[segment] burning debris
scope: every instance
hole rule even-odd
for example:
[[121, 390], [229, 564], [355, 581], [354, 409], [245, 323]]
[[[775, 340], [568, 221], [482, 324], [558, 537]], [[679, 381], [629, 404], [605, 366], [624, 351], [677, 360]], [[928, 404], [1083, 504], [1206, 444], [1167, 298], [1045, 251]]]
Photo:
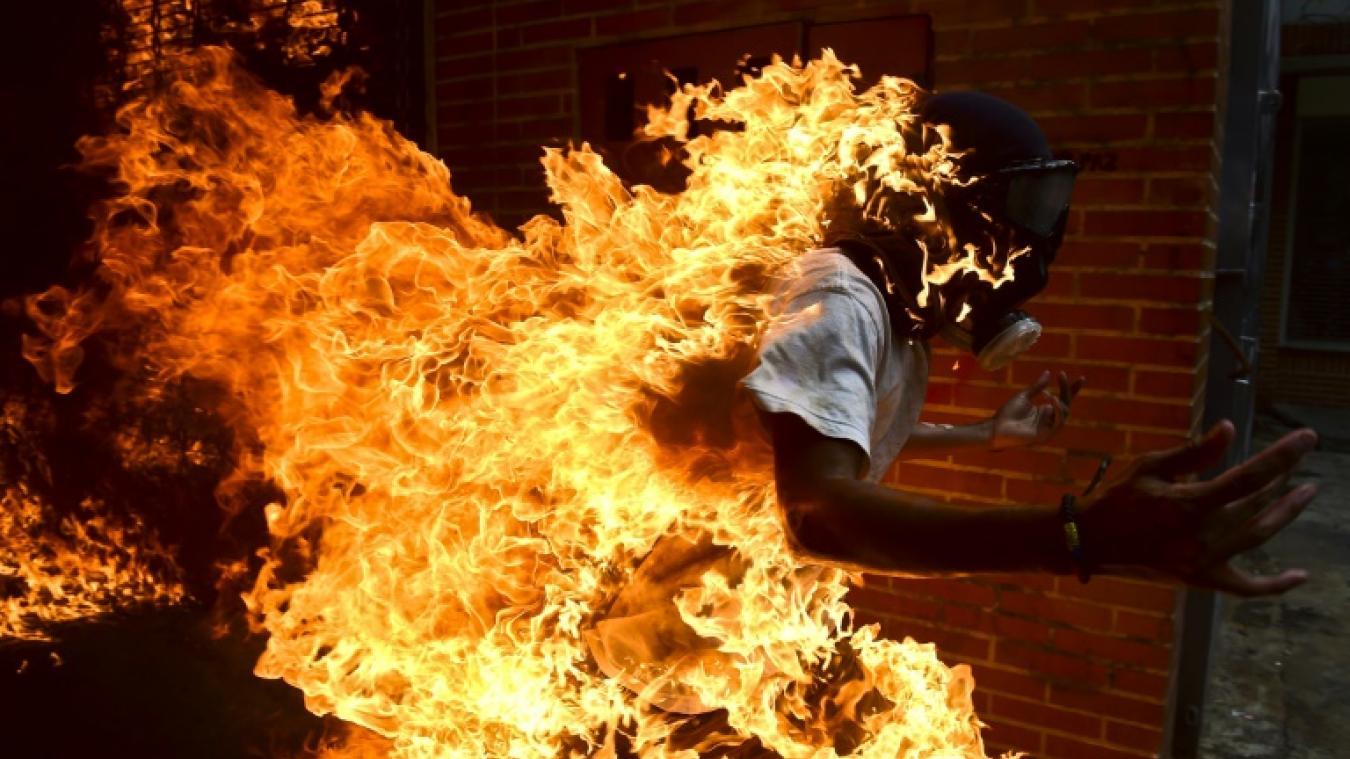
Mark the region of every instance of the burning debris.
[[[169, 83], [122, 108], [117, 132], [81, 142], [85, 164], [114, 174], [119, 193], [95, 212], [97, 282], [77, 292], [56, 287], [30, 300], [25, 356], [59, 393], [74, 389], [87, 342], [98, 341], [112, 366], [161, 390], [189, 381], [219, 388], [212, 411], [230, 428], [232, 471], [217, 492], [228, 511], [252, 508], [237, 483], [267, 481], [279, 491], [264, 511], [270, 539], [252, 568], [244, 605], [266, 644], [255, 673], [298, 687], [312, 712], [334, 715], [359, 728], [337, 752], [440, 756], [674, 755], [721, 746], [798, 756], [983, 756], [968, 669], [942, 665], [930, 644], [877, 639], [875, 628], [853, 628], [843, 571], [803, 566], [789, 549], [779, 523], [766, 447], [725, 431], [745, 420], [713, 399], [730, 397], [738, 367], [772, 318], [764, 281], [819, 242], [841, 187], [857, 190], [864, 213], [894, 213], [870, 202], [883, 189], [937, 235], [943, 232], [934, 188], [957, 180], [942, 134], [924, 133], [910, 110], [918, 94], [909, 82], [888, 78], [866, 93], [854, 93], [848, 68], [828, 54], [803, 66], [776, 61], [737, 88], [685, 85], [668, 108], [651, 109], [645, 135], [685, 140], [689, 116], [742, 126], [684, 141], [688, 188], [676, 196], [624, 185], [589, 148], [545, 151], [543, 167], [563, 221], [537, 216], [515, 236], [473, 213], [444, 166], [371, 116], [300, 117], [290, 101], [257, 85], [219, 48], [181, 58]], [[639, 564], [665, 541], [707, 546], [717, 557], [692, 587], [670, 588], [672, 631], [701, 641], [700, 649], [641, 682], [604, 674], [590, 645], [618, 597], [640, 580]], [[88, 522], [65, 539], [70, 553], [98, 557], [134, 596], [170, 600], [182, 596], [170, 580], [139, 569], [135, 527], [96, 530]], [[653, 688], [680, 694], [723, 715], [719, 728], [688, 737], [689, 718], [656, 708]], [[930, 275], [949, 278], [960, 267], [995, 278], [1006, 264], [969, 252], [959, 261], [930, 261]], [[8, 486], [0, 530], [28, 535], [22, 489]], [[115, 557], [99, 546], [102, 535], [123, 546]], [[851, 725], [849, 746], [836, 742], [842, 724]]]
[[0, 640], [50, 640], [50, 627], [60, 623], [93, 618], [143, 604], [170, 604], [182, 601], [185, 593], [169, 553], [135, 516], [120, 517], [109, 513], [105, 503], [90, 496], [80, 501], [76, 512], [62, 515], [34, 487], [34, 478], [50, 479], [38, 448], [18, 439], [26, 435], [27, 413], [17, 400], [10, 399], [0, 410], [0, 432], [6, 452], [21, 450], [36, 457], [26, 460], [28, 472], [18, 472], [12, 462], [0, 470]]

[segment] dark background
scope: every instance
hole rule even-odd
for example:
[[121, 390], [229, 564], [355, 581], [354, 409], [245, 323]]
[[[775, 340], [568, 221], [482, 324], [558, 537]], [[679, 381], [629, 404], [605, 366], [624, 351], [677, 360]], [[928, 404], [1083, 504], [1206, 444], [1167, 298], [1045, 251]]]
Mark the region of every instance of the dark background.
[[[112, 374], [93, 340], [75, 392], [57, 397], [21, 357], [22, 295], [86, 280], [93, 263], [83, 252], [90, 206], [114, 190], [105, 178], [78, 169], [77, 138], [114, 129], [115, 108], [129, 90], [155, 86], [162, 52], [140, 67], [130, 66], [127, 17], [114, 0], [8, 3], [0, 30], [0, 344], [0, 402], [18, 398], [25, 409], [24, 434], [0, 434], [0, 482], [24, 479], [51, 505], [53, 520], [71, 512], [86, 495], [104, 499], [112, 512], [135, 512], [177, 551], [193, 601], [179, 608], [128, 610], [108, 618], [67, 624], [53, 630], [55, 643], [0, 641], [0, 755], [15, 759], [46, 757], [269, 757], [297, 755], [340, 728], [305, 711], [298, 690], [251, 674], [262, 640], [242, 634], [236, 592], [217, 594], [213, 564], [266, 542], [259, 513], [226, 522], [212, 491], [230, 465], [225, 452], [210, 465], [184, 471], [127, 472], [110, 446], [112, 431], [128, 428], [206, 442], [208, 449], [227, 452], [231, 441], [219, 422], [194, 410], [214, 388], [185, 386], [174, 389], [153, 418], [140, 418], [108, 399], [133, 378]], [[290, 28], [276, 18], [247, 36], [231, 31], [229, 23], [248, 17], [248, 0], [198, 0], [181, 35], [186, 46], [214, 43], [234, 46], [266, 85], [295, 97], [302, 112], [315, 108], [320, 81], [354, 64], [366, 73], [337, 107], [366, 110], [394, 121], [400, 132], [418, 141], [425, 137], [422, 0], [337, 0], [338, 21], [325, 52], [299, 60], [281, 50]], [[234, 632], [217, 640], [211, 629], [224, 619]], [[0, 585], [0, 597], [23, 589]]]
[[[72, 254], [89, 233], [86, 215], [89, 204], [107, 190], [98, 179], [77, 171], [75, 141], [82, 135], [109, 130], [123, 85], [134, 72], [127, 64], [126, 15], [115, 0], [69, 0], [59, 3], [8, 3], [0, 33], [0, 224], [0, 298], [43, 288], [64, 276]], [[228, 22], [249, 14], [247, 0], [198, 0], [185, 40], [191, 44], [225, 44], [233, 46], [268, 86], [295, 97], [302, 111], [312, 111], [318, 98], [318, 84], [333, 72], [355, 65], [365, 71], [364, 86], [339, 103], [392, 119], [402, 134], [421, 143], [425, 136], [424, 97], [423, 6], [421, 0], [337, 0], [341, 41], [327, 53], [299, 63], [287, 59], [280, 46], [288, 31], [283, 19], [272, 19], [253, 35], [228, 31]]]

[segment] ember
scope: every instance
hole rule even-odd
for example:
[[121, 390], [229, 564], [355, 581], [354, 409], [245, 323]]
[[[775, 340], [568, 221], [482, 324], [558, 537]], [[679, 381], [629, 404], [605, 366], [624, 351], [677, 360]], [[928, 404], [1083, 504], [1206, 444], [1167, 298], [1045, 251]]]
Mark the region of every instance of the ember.
[[[359, 726], [339, 753], [383, 752], [397, 757], [613, 755], [626, 745], [645, 756], [669, 755], [677, 722], [598, 670], [585, 637], [661, 537], [703, 535], [734, 550], [742, 566], [731, 576], [713, 571], [672, 599], [687, 626], [716, 644], [716, 656], [671, 674], [702, 703], [725, 710], [732, 731], [786, 757], [833, 755], [832, 736], [810, 727], [812, 685], [850, 650], [888, 706], [865, 716], [860, 756], [984, 756], [966, 667], [945, 667], [928, 644], [877, 639], [877, 629], [852, 627], [844, 572], [802, 566], [784, 543], [763, 448], [680, 427], [694, 368], [743, 359], [770, 320], [765, 278], [820, 241], [831, 198], [850, 186], [868, 211], [879, 187], [914, 201], [916, 219], [942, 232], [933, 189], [957, 180], [941, 134], [923, 134], [909, 110], [918, 91], [892, 77], [855, 94], [847, 67], [830, 54], [802, 66], [776, 61], [732, 90], [686, 84], [667, 109], [651, 109], [645, 135], [685, 140], [689, 116], [744, 125], [684, 142], [689, 186], [677, 196], [624, 185], [589, 148], [546, 151], [542, 162], [564, 222], [537, 216], [513, 235], [481, 217], [451, 190], [448, 169], [372, 116], [299, 117], [289, 101], [252, 81], [218, 48], [181, 58], [171, 84], [125, 106], [116, 133], [80, 143], [86, 164], [114, 171], [122, 192], [96, 213], [97, 285], [77, 292], [54, 288], [28, 302], [40, 334], [25, 341], [25, 355], [59, 393], [75, 387], [84, 342], [95, 333], [116, 345], [113, 362], [129, 373], [149, 369], [156, 387], [190, 378], [225, 388], [218, 413], [235, 432], [236, 480], [266, 478], [285, 495], [265, 508], [270, 540], [254, 573], [243, 603], [267, 643], [255, 672], [301, 689], [309, 709]], [[967, 270], [996, 283], [1006, 270], [993, 251], [967, 251], [958, 260], [929, 262], [932, 282]], [[176, 597], [171, 578], [148, 579], [131, 553], [116, 569], [122, 584], [155, 599]], [[102, 551], [75, 536], [72, 551]]]

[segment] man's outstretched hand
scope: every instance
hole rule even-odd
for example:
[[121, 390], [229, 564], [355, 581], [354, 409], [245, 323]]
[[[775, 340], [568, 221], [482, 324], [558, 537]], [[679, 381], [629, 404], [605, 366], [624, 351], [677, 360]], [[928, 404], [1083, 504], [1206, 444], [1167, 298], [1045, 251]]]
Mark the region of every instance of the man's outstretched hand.
[[1015, 395], [996, 412], [992, 420], [992, 433], [990, 444], [995, 449], [1004, 449], [1015, 446], [1045, 443], [1067, 422], [1071, 404], [1083, 385], [1085, 379], [1081, 376], [1072, 382], [1064, 372], [1058, 373], [1058, 394], [1051, 393], [1048, 389], [1052, 380], [1050, 371], [1045, 370], [1034, 384]]
[[1096, 571], [1167, 576], [1197, 586], [1249, 596], [1283, 593], [1306, 580], [1305, 571], [1293, 568], [1272, 576], [1253, 576], [1232, 566], [1234, 555], [1261, 545], [1295, 519], [1315, 496], [1316, 486], [1305, 484], [1286, 492], [1286, 484], [1302, 457], [1317, 444], [1317, 434], [1308, 428], [1292, 432], [1248, 460], [1207, 481], [1186, 481], [1187, 477], [1217, 465], [1232, 442], [1235, 428], [1224, 420], [1199, 439], [1183, 447], [1141, 455], [1120, 478], [1082, 502], [1080, 521], [1087, 561]]

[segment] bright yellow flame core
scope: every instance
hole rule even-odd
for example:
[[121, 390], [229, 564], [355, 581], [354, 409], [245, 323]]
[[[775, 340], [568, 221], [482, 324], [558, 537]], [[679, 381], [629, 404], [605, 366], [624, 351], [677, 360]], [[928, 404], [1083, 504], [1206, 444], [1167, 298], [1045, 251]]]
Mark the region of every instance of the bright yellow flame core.
[[736, 584], [712, 572], [675, 599], [686, 622], [739, 662], [732, 670], [685, 675], [703, 703], [727, 709], [729, 725], [787, 757], [835, 755], [827, 740], [790, 724], [812, 678], [847, 640], [892, 708], [866, 718], [870, 736], [858, 756], [983, 757], [967, 669], [940, 664], [931, 645], [884, 640], [849, 624], [844, 572], [805, 567], [790, 552], [776, 514], [771, 475], [755, 447], [660, 446], [646, 423], [654, 398], [678, 394], [683, 368], [752, 349], [770, 317], [761, 280], [819, 242], [824, 211], [840, 189], [866, 184], [918, 195], [954, 174], [941, 143], [924, 154], [905, 154], [900, 130], [915, 129], [913, 85], [893, 78], [855, 95], [847, 69], [830, 53], [803, 66], [777, 62], [736, 89], [685, 87], [668, 110], [652, 109], [647, 135], [683, 135], [690, 101], [703, 117], [745, 124], [688, 142], [689, 189], [674, 197], [623, 185], [589, 148], [545, 151], [546, 178], [566, 223], [537, 216], [515, 237], [472, 214], [442, 164], [370, 117], [299, 118], [290, 102], [240, 75], [225, 52], [209, 49], [183, 61], [172, 86], [123, 109], [118, 134], [81, 143], [88, 164], [113, 168], [126, 191], [100, 212], [95, 241], [107, 294], [50, 291], [29, 306], [45, 337], [27, 341], [25, 354], [61, 390], [70, 388], [82, 339], [98, 330], [123, 330], [128, 364], [149, 364], [165, 381], [185, 375], [221, 382], [235, 398], [226, 416], [260, 446], [240, 445], [241, 474], [265, 475], [287, 496], [266, 510], [273, 543], [246, 603], [269, 638], [256, 673], [293, 683], [315, 713], [332, 713], [378, 734], [399, 757], [613, 755], [613, 730], [624, 730], [644, 756], [665, 756], [672, 721], [596, 670], [581, 636], [661, 536], [705, 531], [737, 551], [747, 567]]

